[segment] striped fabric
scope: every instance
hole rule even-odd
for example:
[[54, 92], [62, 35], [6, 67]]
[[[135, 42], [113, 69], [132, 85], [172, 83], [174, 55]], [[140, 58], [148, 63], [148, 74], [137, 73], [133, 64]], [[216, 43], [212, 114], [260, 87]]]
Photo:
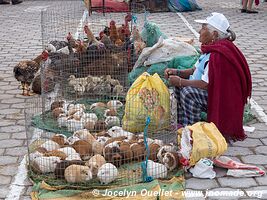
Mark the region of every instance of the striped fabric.
[[201, 121], [201, 112], [207, 112], [207, 102], [208, 94], [207, 90], [191, 87], [184, 87], [180, 89], [180, 88], [175, 87], [174, 89], [174, 93], [177, 100], [177, 115], [178, 123], [184, 125], [184, 126], [189, 125], [191, 125], [199, 121]]

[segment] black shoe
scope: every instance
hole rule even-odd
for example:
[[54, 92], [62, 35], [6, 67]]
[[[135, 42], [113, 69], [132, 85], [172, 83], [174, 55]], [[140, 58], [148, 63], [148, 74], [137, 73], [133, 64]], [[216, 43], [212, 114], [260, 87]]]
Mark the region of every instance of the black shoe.
[[3, 5], [10, 4], [10, 2], [5, 0], [0, 0], [0, 5]]
[[23, 2], [22, 0], [12, 0], [12, 5], [14, 5], [19, 4]]
[[252, 10], [247, 10], [246, 13], [253, 14], [259, 13], [257, 12], [259, 11]]
[[241, 9], [241, 13], [246, 13], [248, 11], [245, 9]]

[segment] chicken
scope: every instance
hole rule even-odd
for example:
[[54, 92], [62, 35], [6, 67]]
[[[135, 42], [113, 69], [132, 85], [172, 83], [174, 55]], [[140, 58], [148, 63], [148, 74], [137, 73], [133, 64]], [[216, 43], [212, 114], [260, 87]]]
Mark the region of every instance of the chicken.
[[132, 34], [132, 37], [133, 39], [135, 52], [137, 55], [141, 53], [142, 51], [146, 46], [146, 45], [142, 39], [140, 34], [139, 31], [136, 26], [134, 26]]
[[112, 20], [110, 23], [110, 40], [114, 43], [119, 39], [117, 30], [115, 21]]
[[30, 91], [30, 87], [29, 87], [33, 80], [35, 76], [35, 75], [40, 68], [41, 64], [41, 62], [47, 60], [48, 56], [48, 52], [47, 51], [43, 51], [41, 54], [34, 59], [32, 60], [28, 60], [19, 62], [14, 68], [13, 70], [14, 76], [19, 82], [21, 82], [23, 93], [22, 91], [22, 95], [27, 96], [31, 96]]
[[86, 52], [86, 48], [87, 48], [83, 41], [79, 40], [75, 40], [70, 32], [69, 32], [67, 36], [67, 38], [68, 42], [71, 47], [72, 48], [73, 48], [76, 53], [84, 53]]
[[104, 44], [96, 39], [89, 27], [86, 25], [84, 27], [84, 31], [87, 35], [89, 42], [90, 45], [94, 45], [98, 47], [99, 48], [104, 48]]
[[66, 38], [68, 42], [72, 48], [76, 48], [77, 44], [76, 40], [75, 40], [70, 32], [69, 32]]
[[132, 16], [129, 12], [125, 17], [125, 24], [124, 24], [120, 27], [117, 29], [118, 33], [118, 37], [123, 43], [125, 40], [125, 39], [130, 37], [131, 33], [129, 27], [129, 23], [132, 19]]

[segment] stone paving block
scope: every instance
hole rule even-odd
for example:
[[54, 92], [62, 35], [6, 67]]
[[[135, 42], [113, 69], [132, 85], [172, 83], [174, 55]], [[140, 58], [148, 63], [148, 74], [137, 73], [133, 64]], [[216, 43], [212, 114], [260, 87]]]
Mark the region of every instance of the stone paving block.
[[[8, 82], [3, 82], [5, 81], [2, 82], [1, 80], [0, 85], [1, 87], [9, 84]], [[4, 91], [3, 89], [2, 91]]]
[[11, 120], [1, 120], [0, 123], [0, 127], [3, 127], [13, 125], [15, 124], [15, 121]]
[[0, 156], [0, 166], [3, 165], [13, 164], [16, 163], [17, 159], [18, 161], [17, 157], [7, 156]]
[[18, 120], [16, 124], [18, 125], [25, 126], [25, 120], [24, 119], [22, 120]]
[[267, 146], [260, 146], [255, 148], [255, 153], [258, 154], [262, 154], [267, 155]]
[[232, 156], [247, 155], [252, 154], [254, 153], [248, 148], [240, 147], [228, 147], [227, 151], [223, 154], [225, 155]]
[[249, 155], [247, 156], [242, 156], [241, 158], [244, 163], [256, 165], [266, 165], [267, 163], [267, 156], [265, 155]]
[[0, 115], [3, 114], [1, 115], [10, 114], [16, 114], [21, 112], [21, 110], [19, 109], [1, 109], [0, 111]]
[[251, 198], [258, 199], [267, 199], [267, 186], [259, 186], [257, 187], [253, 187], [246, 189], [245, 190], [247, 194], [250, 198], [251, 200]]
[[4, 117], [7, 119], [17, 120], [24, 119], [25, 118], [23, 113], [15, 113], [13, 114], [9, 114]]
[[0, 140], [7, 139], [8, 139], [12, 136], [8, 133], [0, 133]]
[[[9, 84], [5, 86], [2, 86], [0, 87], [4, 90], [10, 90], [17, 89], [17, 86], [13, 86]], [[14, 81], [14, 80], [13, 76], [12, 78], [5, 78], [6, 81]], [[0, 95], [0, 99], [3, 99], [2, 95], [1, 97]], [[8, 94], [7, 96], [9, 96]]]
[[21, 147], [9, 148], [7, 148], [5, 154], [5, 155], [12, 156], [24, 156], [28, 151], [27, 152], [27, 147], [25, 146]]
[[256, 123], [252, 125], [256, 128], [257, 132], [258, 130], [265, 131], [266, 131], [267, 127], [267, 125], [263, 123]]
[[0, 198], [3, 199], [5, 198], [9, 191], [9, 186], [6, 186], [0, 185]]
[[24, 109], [25, 107], [25, 103], [19, 103], [11, 105], [11, 108], [17, 108]]
[[15, 103], [13, 104], [20, 103], [21, 103], [25, 101], [24, 99], [4, 99], [6, 100], [2, 100], [1, 103], [6, 104], [12, 104]]
[[247, 138], [247, 139], [243, 141], [239, 141], [234, 143], [233, 146], [246, 147], [254, 147], [262, 145], [262, 143], [259, 139], [255, 139]]
[[0, 184], [1, 185], [3, 185], [10, 184], [11, 180], [11, 176], [6, 176], [0, 175], [0, 181], [1, 179]]
[[261, 185], [267, 186], [267, 176], [265, 175], [266, 176], [258, 177], [255, 178], [258, 184]]
[[10, 105], [4, 104], [0, 104], [0, 109], [6, 109], [10, 107]]
[[4, 153], [5, 151], [6, 150], [1, 148], [0, 151], [0, 155], [1, 157]]
[[199, 190], [203, 190], [208, 189], [215, 188], [219, 186], [217, 182], [215, 181], [217, 180], [211, 179], [212, 180], [208, 179], [201, 179], [195, 178], [191, 178], [187, 180], [186, 181], [186, 188], [190, 189]]
[[24, 132], [22, 132], [12, 133], [12, 134], [11, 138], [16, 139], [27, 139], [25, 130]]
[[0, 147], [2, 148], [6, 148], [17, 147], [22, 145], [24, 141], [23, 140], [11, 139], [7, 139], [3, 140], [0, 140]]
[[1, 132], [14, 133], [18, 132], [25, 131], [25, 127], [24, 126], [14, 125], [15, 126], [11, 126], [1, 127], [0, 130]]
[[257, 185], [256, 181], [252, 178], [243, 178], [227, 177], [221, 177], [223, 178], [218, 178], [218, 182], [220, 183], [221, 187], [225, 187], [238, 188], [247, 188], [255, 186], [257, 186]]
[[10, 176], [14, 176], [17, 172], [18, 168], [17, 170], [18, 167], [16, 163], [15, 165], [1, 166], [0, 167], [0, 174], [3, 175]]
[[260, 140], [262, 141], [264, 145], [267, 145], [267, 138], [264, 138]]

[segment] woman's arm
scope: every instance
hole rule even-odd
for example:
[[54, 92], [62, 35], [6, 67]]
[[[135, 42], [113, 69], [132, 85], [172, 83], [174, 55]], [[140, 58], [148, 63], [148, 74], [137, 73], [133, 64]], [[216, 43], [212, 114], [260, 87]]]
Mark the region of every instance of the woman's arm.
[[179, 75], [180, 77], [185, 79], [189, 79], [190, 75], [192, 75], [194, 73], [195, 67], [192, 68], [184, 70], [180, 70], [176, 73], [178, 73], [178, 77]]
[[177, 76], [170, 76], [168, 80], [169, 80], [169, 82], [172, 86], [181, 87], [189, 86], [198, 88], [207, 90], [208, 86], [208, 83], [204, 82], [206, 81], [200, 80], [189, 80], [181, 78]]
[[169, 77], [169, 76], [173, 75], [178, 76], [182, 78], [187, 79], [194, 73], [195, 67], [192, 68], [184, 70], [180, 70], [176, 69], [168, 68], [165, 70], [165, 78], [168, 79]]

